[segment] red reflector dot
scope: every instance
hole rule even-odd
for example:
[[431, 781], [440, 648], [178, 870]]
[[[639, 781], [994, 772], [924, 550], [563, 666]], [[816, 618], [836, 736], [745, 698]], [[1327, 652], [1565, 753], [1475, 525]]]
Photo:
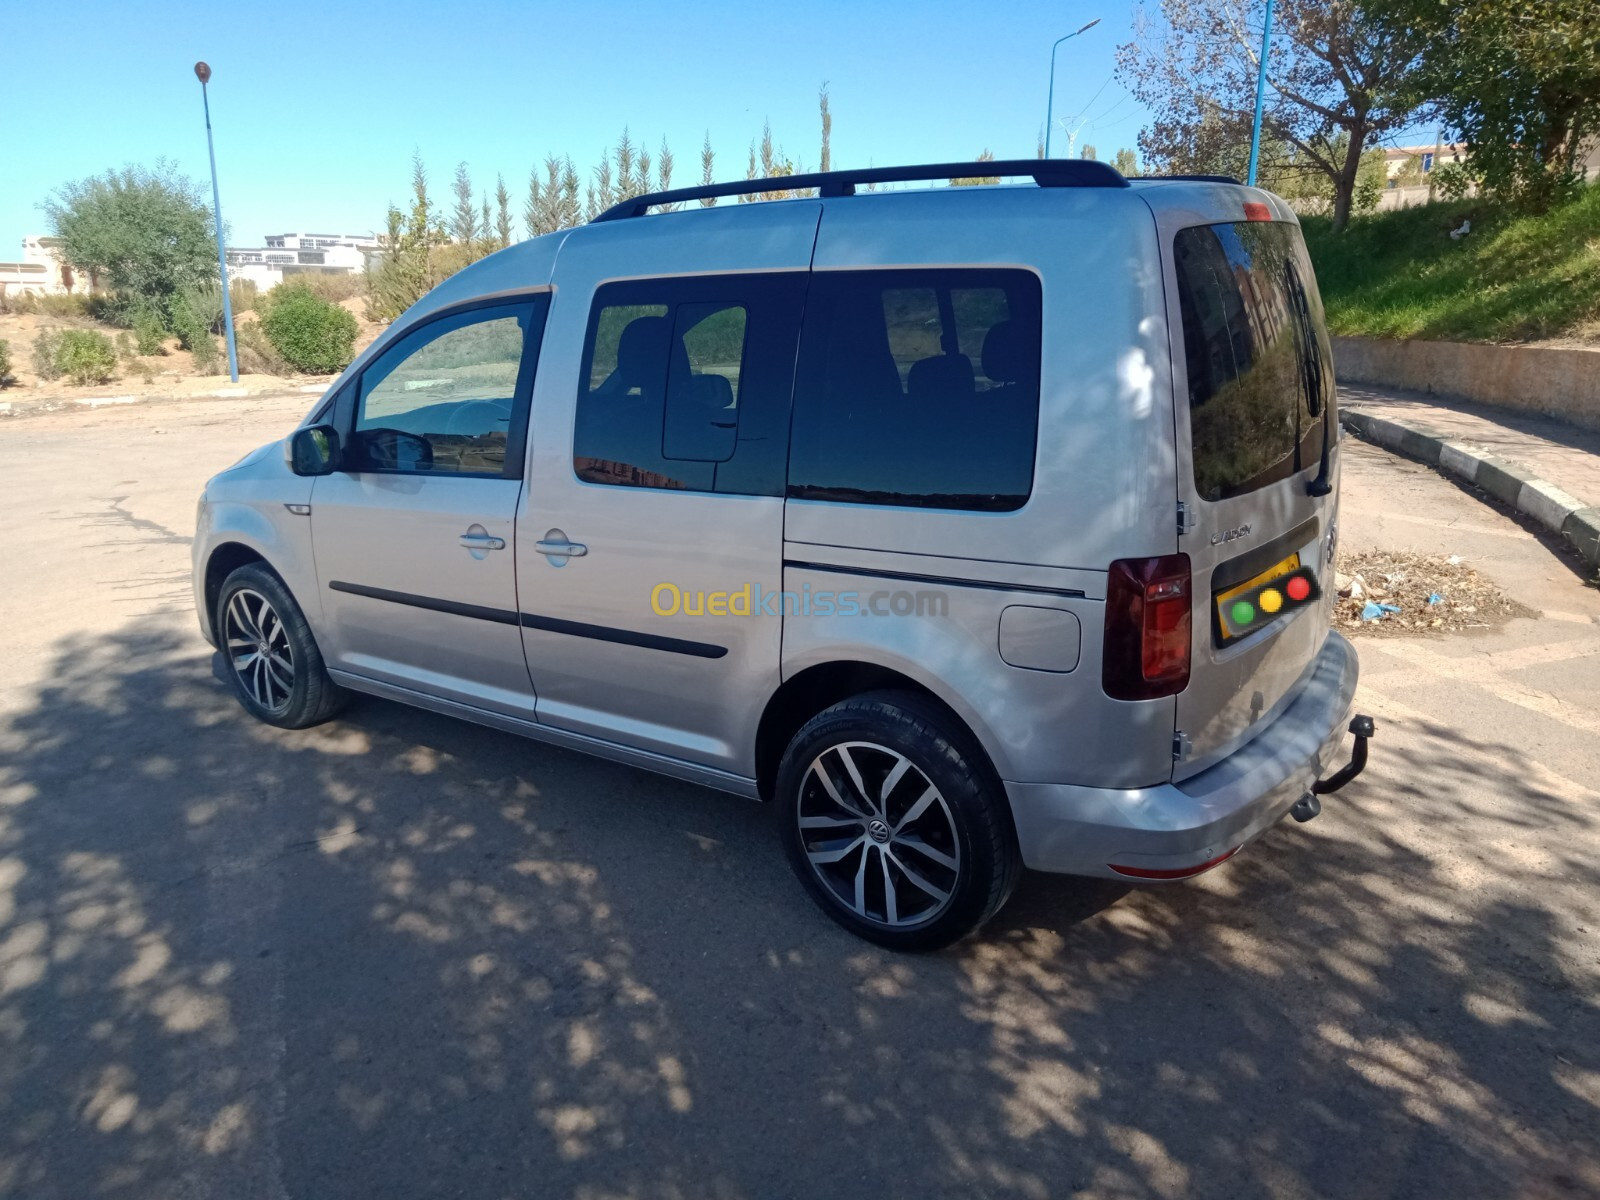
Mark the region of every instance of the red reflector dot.
[[1286, 584], [1285, 590], [1292, 601], [1299, 602], [1306, 600], [1310, 594], [1310, 583], [1303, 577], [1295, 577]]

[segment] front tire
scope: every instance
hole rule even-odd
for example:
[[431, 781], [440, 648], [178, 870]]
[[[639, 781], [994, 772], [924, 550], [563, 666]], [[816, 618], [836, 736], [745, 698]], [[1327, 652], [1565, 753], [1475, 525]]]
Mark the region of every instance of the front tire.
[[260, 563], [251, 563], [233, 570], [224, 581], [217, 598], [215, 630], [227, 674], [240, 704], [256, 719], [282, 728], [299, 729], [327, 720], [343, 703], [347, 695], [331, 681], [302, 610], [277, 575]]
[[1021, 865], [1008, 804], [973, 737], [940, 708], [915, 693], [888, 691], [864, 694], [836, 704], [813, 718], [794, 736], [779, 765], [776, 789], [783, 840], [792, 868], [813, 898], [836, 922], [862, 938], [899, 950], [936, 950], [974, 932], [1001, 908], [1016, 883]]

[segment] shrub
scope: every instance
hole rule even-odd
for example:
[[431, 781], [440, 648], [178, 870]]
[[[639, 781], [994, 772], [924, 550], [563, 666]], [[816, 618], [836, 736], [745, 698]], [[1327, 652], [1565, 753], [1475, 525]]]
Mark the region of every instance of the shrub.
[[179, 307], [187, 310], [206, 332], [216, 334], [223, 331], [223, 303], [220, 285], [213, 281], [209, 281], [190, 285], [181, 291], [179, 297]]
[[40, 332], [34, 340], [32, 350], [32, 364], [36, 375], [42, 380], [54, 380], [60, 377], [61, 371], [57, 364], [59, 347], [62, 335], [60, 331], [46, 330]]
[[111, 293], [95, 293], [84, 297], [84, 314], [92, 319], [104, 323], [129, 328], [135, 308], [141, 303], [138, 299]]
[[166, 330], [159, 314], [153, 309], [147, 306], [135, 310], [132, 319], [132, 331], [138, 354], [146, 356], [166, 354], [165, 345]]
[[0, 388], [10, 385], [14, 380], [11, 369], [10, 343], [6, 340], [0, 338]]
[[40, 315], [58, 318], [81, 318], [90, 316], [91, 298], [82, 294], [62, 293], [41, 295], [36, 298], [35, 311]]
[[290, 367], [269, 341], [259, 321], [249, 321], [238, 324], [236, 328], [236, 350], [241, 373], [283, 376], [292, 373]]
[[203, 329], [192, 332], [187, 345], [192, 357], [193, 367], [196, 373], [206, 375], [219, 373], [221, 356], [214, 337]]
[[299, 272], [290, 276], [279, 287], [301, 288], [322, 299], [337, 303], [363, 295], [365, 291], [365, 277], [359, 273], [323, 273]]
[[248, 279], [233, 279], [230, 284], [230, 299], [235, 315], [252, 310], [259, 303], [260, 291], [256, 283]]
[[178, 337], [181, 348], [192, 351], [197, 343], [203, 338], [209, 336], [209, 331], [203, 317], [195, 313], [185, 298], [181, 297], [174, 303], [171, 319], [171, 331]]
[[343, 308], [319, 297], [299, 283], [286, 283], [274, 289], [261, 321], [264, 332], [273, 347], [291, 367], [304, 372], [324, 374], [340, 370], [352, 360], [358, 327], [355, 317]]
[[92, 330], [68, 330], [60, 333], [55, 358], [55, 364], [58, 374], [63, 374], [79, 385], [105, 383], [114, 378], [117, 361], [116, 350], [108, 337]]

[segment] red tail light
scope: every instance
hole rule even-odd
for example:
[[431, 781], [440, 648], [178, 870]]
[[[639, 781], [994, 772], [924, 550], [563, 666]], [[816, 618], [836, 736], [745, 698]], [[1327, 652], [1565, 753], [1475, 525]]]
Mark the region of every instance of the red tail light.
[[1270, 208], [1266, 203], [1248, 201], [1242, 204], [1247, 221], [1271, 221], [1273, 216]]
[[1104, 691], [1114, 699], [1141, 700], [1176, 694], [1186, 686], [1190, 675], [1192, 632], [1191, 566], [1187, 555], [1179, 554], [1155, 558], [1119, 560], [1111, 564], [1108, 581], [1102, 673]]

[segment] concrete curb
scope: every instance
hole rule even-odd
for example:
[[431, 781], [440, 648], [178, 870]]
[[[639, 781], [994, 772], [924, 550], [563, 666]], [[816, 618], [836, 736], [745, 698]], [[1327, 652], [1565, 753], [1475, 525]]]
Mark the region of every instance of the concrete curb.
[[1590, 566], [1600, 568], [1600, 507], [1591, 506], [1521, 466], [1465, 442], [1454, 441], [1420, 423], [1379, 417], [1357, 408], [1341, 412], [1341, 424], [1359, 436], [1395, 453], [1427, 463], [1478, 487], [1571, 543]]
[[23, 394], [15, 401], [0, 401], [0, 417], [30, 415], [55, 412], [74, 407], [94, 408], [155, 402], [179, 402], [192, 400], [279, 397], [297, 394], [323, 394], [330, 388], [330, 383], [273, 387], [254, 387], [242, 385], [230, 385], [204, 391], [185, 393], [160, 392], [109, 396], [56, 396], [41, 400]]

